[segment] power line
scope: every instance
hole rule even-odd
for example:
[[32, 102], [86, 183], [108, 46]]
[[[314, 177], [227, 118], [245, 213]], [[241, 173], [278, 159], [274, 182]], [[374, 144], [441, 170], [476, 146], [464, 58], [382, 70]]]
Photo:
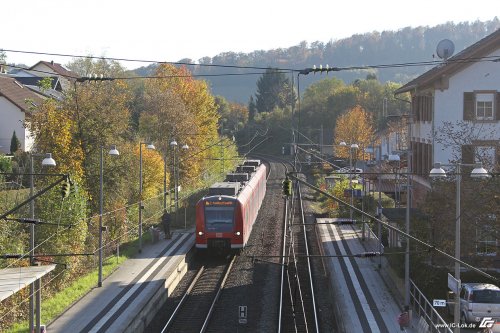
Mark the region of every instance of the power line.
[[[470, 58], [452, 58], [444, 62], [440, 60], [383, 64], [337, 67], [317, 67], [299, 69], [289, 68], [250, 66], [210, 64], [183, 62], [176, 62], [136, 59], [107, 57], [87, 56], [67, 54], [20, 50], [0, 49], [0, 51], [7, 52], [64, 57], [118, 61], [166, 64], [191, 66], [198, 67], [212, 67], [219, 68], [242, 69], [265, 70], [274, 69], [275, 71], [268, 74], [274, 74], [277, 72], [295, 72], [306, 75], [310, 73], [323, 72], [333, 72], [368, 69], [379, 69], [409, 67], [435, 65], [457, 63], [470, 63], [487, 61], [492, 62], [500, 62], [500, 56], [490, 56]], [[92, 77], [81, 78], [86, 81], [97, 80], [105, 80], [122, 79], [126, 80], [137, 79], [149, 79], [154, 78], [159, 79], [179, 77], [187, 77], [183, 75], [174, 75], [170, 76], [161, 76], [151, 77], [153, 76], [102, 78]], [[261, 75], [267, 73], [257, 72], [251, 72], [249, 73], [230, 73], [210, 74], [188, 75], [190, 77], [208, 77], [227, 76], [250, 75]], [[15, 65], [7, 65], [16, 68], [23, 68]]]
[[[121, 58], [92, 56], [88, 55], [86, 56], [70, 54], [66, 54], [45, 52], [30, 51], [22, 50], [0, 49], [0, 51], [7, 52], [26, 54], [30, 54], [51, 56], [66, 57], [76, 58], [93, 59], [104, 60], [121, 61], [130, 62], [153, 63], [163, 64], [182, 65], [190, 66], [209, 67], [223, 68], [242, 69], [247, 69], [266, 70], [271, 67], [248, 66], [230, 65], [208, 64], [197, 63], [183, 62], [175, 62], [165, 61], [149, 60], [139, 59]], [[284, 68], [280, 70], [287, 71], [292, 71], [295, 69], [284, 69]]]
[[[278, 73], [287, 72], [286, 70], [282, 70], [276, 69], [276, 71], [270, 72], [255, 72], [233, 73], [206, 74], [175, 75], [155, 76], [125, 76], [115, 77], [93, 76], [75, 78], [74, 76], [65, 74], [58, 74], [56, 75], [71, 79], [76, 80], [76, 82], [95, 81], [106, 81], [123, 80], [146, 79], [157, 79], [180, 78], [205, 77], [214, 77], [235, 76], [258, 75], [266, 75]], [[33, 69], [29, 69], [29, 71], [44, 74], [54, 75], [54, 73], [48, 71]], [[20, 69], [26, 69], [25, 67], [14, 65], [9, 64], [8, 67]]]

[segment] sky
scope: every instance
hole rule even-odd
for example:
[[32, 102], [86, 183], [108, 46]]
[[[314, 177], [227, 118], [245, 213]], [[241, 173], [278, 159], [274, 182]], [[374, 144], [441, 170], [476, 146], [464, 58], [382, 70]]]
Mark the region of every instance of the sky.
[[[196, 62], [204, 56], [212, 57], [224, 52], [240, 52], [247, 53], [257, 50], [266, 50], [291, 47], [303, 41], [310, 43], [317, 41], [325, 43], [368, 32], [390, 30], [396, 31], [406, 27], [433, 26], [450, 22], [454, 23], [492, 20], [500, 14], [499, 0], [484, 0], [468, 1], [448, 0], [433, 1], [371, 0], [344, 1], [340, 0], [309, 0], [305, 1], [289, 0], [198, 0], [184, 1], [150, 0], [133, 1], [129, 0], [87, 0], [83, 1], [67, 0], [2, 0], [3, 13], [0, 22], [0, 49], [60, 54], [101, 56], [114, 58], [173, 62], [188, 58]], [[65, 64], [71, 61], [72, 57], [59, 57], [6, 51], [7, 63], [23, 63], [30, 66], [41, 60]], [[141, 62], [121, 62], [124, 67], [132, 69], [148, 64]]]

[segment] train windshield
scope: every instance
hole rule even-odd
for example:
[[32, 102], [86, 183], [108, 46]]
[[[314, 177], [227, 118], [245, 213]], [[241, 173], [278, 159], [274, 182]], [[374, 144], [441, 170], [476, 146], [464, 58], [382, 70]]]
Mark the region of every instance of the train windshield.
[[205, 207], [205, 219], [206, 231], [213, 232], [229, 232], [233, 230], [234, 207]]

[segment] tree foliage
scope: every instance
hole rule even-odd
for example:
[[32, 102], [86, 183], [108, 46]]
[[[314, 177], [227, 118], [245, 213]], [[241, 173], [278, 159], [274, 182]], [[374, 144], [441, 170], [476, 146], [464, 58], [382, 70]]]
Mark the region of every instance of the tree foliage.
[[219, 127], [224, 130], [224, 132], [233, 135], [245, 126], [248, 120], [249, 116], [249, 112], [247, 107], [241, 104], [235, 103], [231, 103], [221, 96], [216, 96], [215, 101], [217, 108], [218, 113], [220, 117], [219, 122]]
[[[303, 41], [290, 47], [267, 50], [257, 50], [249, 53], [235, 52], [225, 52], [212, 57], [204, 57], [198, 61], [203, 64], [214, 64], [242, 66], [293, 68], [307, 68], [314, 64], [329, 64], [338, 67], [348, 67], [364, 65], [395, 64], [418, 62], [431, 57], [435, 52], [438, 42], [446, 37], [455, 43], [456, 50], [461, 50], [471, 45], [500, 28], [500, 21], [496, 16], [493, 20], [455, 23], [449, 22], [434, 26], [407, 27], [396, 31], [374, 31], [356, 35], [333, 41], [314, 41], [310, 43]], [[257, 79], [247, 76], [221, 77], [216, 74], [222, 74], [225, 69], [213, 67], [200, 66], [195, 68], [194, 75], [214, 75], [208, 78], [215, 94], [222, 95], [230, 101], [247, 102], [249, 97], [255, 93]], [[335, 77], [347, 83], [375, 75], [380, 82], [393, 82], [402, 83], [407, 82], [432, 68], [432, 64], [427, 66], [412, 66], [365, 70], [350, 70], [335, 72]], [[303, 89], [323, 79], [322, 75], [309, 75], [300, 77], [300, 84]]]
[[388, 120], [387, 115], [398, 115], [406, 113], [409, 109], [409, 103], [399, 100], [394, 97], [394, 92], [400, 85], [389, 82], [384, 84], [372, 79], [362, 80], [358, 80], [352, 84], [347, 85], [336, 78], [331, 79], [325, 79], [309, 86], [305, 91], [300, 110], [303, 122], [309, 124], [312, 128], [317, 128], [321, 125], [326, 128], [335, 128], [336, 122], [339, 116], [358, 105], [372, 115], [373, 123], [375, 129], [380, 130], [386, 128]]
[[180, 146], [186, 144], [191, 148], [186, 153], [192, 157], [183, 159], [182, 179], [198, 179], [208, 156], [208, 150], [202, 150], [206, 145], [217, 141], [218, 137], [217, 128], [219, 117], [213, 96], [211, 96], [205, 82], [193, 80], [189, 72], [185, 67], [177, 68], [171, 65], [161, 64], [157, 69], [156, 76], [166, 78], [149, 80], [145, 83], [144, 102], [146, 108], [140, 118], [140, 132], [143, 137], [149, 137], [153, 141], [159, 143], [160, 151], [172, 161], [173, 157], [169, 144], [174, 138]]
[[370, 146], [374, 138], [374, 129], [373, 129], [371, 116], [360, 106], [356, 106], [345, 114], [339, 117], [335, 130], [335, 139], [333, 144], [337, 145], [344, 141], [348, 146], [344, 148], [340, 148], [335, 151], [338, 157], [349, 158], [350, 150], [349, 144], [357, 143], [360, 149], [352, 149], [354, 159], [363, 159], [364, 156], [363, 151], [364, 148]]
[[[461, 251], [463, 260], [478, 267], [485, 267], [492, 264], [491, 255], [497, 253], [496, 240], [496, 235], [500, 230], [499, 215], [500, 217], [500, 197], [497, 190], [500, 185], [497, 177], [480, 180], [471, 179], [466, 171], [462, 167], [461, 192]], [[432, 191], [428, 192], [424, 202], [421, 206], [428, 217], [426, 224], [415, 225], [415, 231], [422, 238], [449, 253], [454, 253], [456, 216], [456, 182], [453, 178], [445, 180], [432, 182]]]
[[[67, 110], [69, 118], [74, 121], [73, 142], [71, 149], [79, 149], [83, 155], [82, 171], [83, 175], [83, 187], [88, 192], [92, 211], [96, 212], [99, 194], [99, 169], [101, 152], [102, 148], [107, 155], [110, 145], [117, 144], [120, 151], [120, 145], [130, 138], [130, 114], [128, 108], [128, 104], [131, 97], [130, 90], [124, 81], [116, 80], [114, 81], [91, 81], [75, 84], [75, 89], [69, 92], [68, 97], [63, 102], [62, 109]], [[127, 179], [129, 175], [124, 168], [120, 168], [119, 163], [124, 159], [112, 159], [106, 158], [104, 163], [105, 185], [109, 193], [107, 202], [112, 202], [116, 199], [126, 197], [120, 189], [127, 189], [127, 187], [120, 187], [120, 179]], [[124, 72], [119, 64], [102, 59], [95, 61], [87, 59], [81, 59], [68, 66], [81, 74], [102, 73], [106, 76], [117, 75]]]
[[270, 112], [277, 107], [282, 109], [290, 106], [295, 99], [295, 95], [292, 90], [290, 81], [283, 72], [281, 72], [276, 69], [268, 68], [264, 74], [257, 80], [256, 105], [256, 109], [258, 113], [266, 112]]
[[20, 143], [19, 139], [18, 139], [15, 131], [14, 131], [11, 139], [10, 148], [10, 152], [11, 154], [15, 154], [19, 149], [20, 147]]

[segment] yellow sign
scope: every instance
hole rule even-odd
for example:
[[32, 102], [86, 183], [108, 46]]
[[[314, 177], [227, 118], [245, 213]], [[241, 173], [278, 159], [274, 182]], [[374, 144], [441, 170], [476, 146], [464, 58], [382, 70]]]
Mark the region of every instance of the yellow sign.
[[205, 201], [205, 205], [208, 206], [233, 206], [233, 201]]

